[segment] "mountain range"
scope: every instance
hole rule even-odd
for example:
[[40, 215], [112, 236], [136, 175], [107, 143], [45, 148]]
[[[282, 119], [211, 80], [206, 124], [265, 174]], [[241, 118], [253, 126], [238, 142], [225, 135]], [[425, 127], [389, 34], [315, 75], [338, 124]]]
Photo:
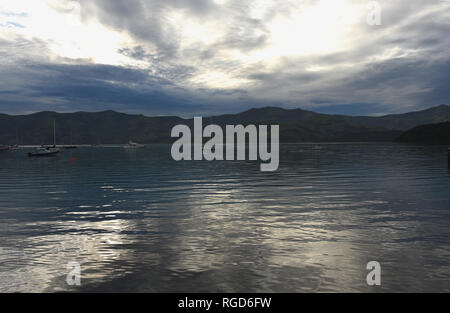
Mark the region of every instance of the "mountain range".
[[[185, 119], [173, 116], [152, 117], [126, 114], [113, 111], [64, 113], [46, 111], [27, 115], [14, 115], [0, 114], [0, 144], [53, 144], [53, 121], [56, 123], [57, 144], [86, 144], [90, 143], [99, 144], [125, 143], [131, 140], [144, 143], [172, 143], [175, 139], [170, 137], [172, 127], [179, 124], [193, 125], [193, 119]], [[204, 126], [210, 124], [226, 125], [249, 124], [280, 124], [280, 142], [345, 142], [368, 141], [392, 141], [408, 130], [420, 125], [440, 123], [450, 121], [450, 105], [441, 105], [426, 110], [414, 112], [376, 117], [334, 115], [322, 114], [300, 109], [286, 109], [275, 107], [268, 107], [248, 110], [237, 114], [230, 114], [208, 117], [203, 119]]]

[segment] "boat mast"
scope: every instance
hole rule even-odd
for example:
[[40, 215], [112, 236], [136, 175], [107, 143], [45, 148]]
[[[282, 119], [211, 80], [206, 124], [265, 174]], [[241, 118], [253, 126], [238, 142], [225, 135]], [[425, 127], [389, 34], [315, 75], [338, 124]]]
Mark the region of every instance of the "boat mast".
[[53, 124], [54, 128], [53, 126], [54, 130], [54, 146], [56, 146], [56, 128], [55, 119], [54, 121], [54, 126]]

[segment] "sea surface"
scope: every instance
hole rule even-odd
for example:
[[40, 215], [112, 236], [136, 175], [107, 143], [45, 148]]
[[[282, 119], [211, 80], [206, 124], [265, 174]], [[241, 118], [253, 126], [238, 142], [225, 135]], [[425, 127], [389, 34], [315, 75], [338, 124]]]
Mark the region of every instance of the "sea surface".
[[[150, 145], [145, 149], [128, 150], [118, 147], [66, 149], [58, 157], [28, 158], [25, 150], [0, 153], [0, 292], [110, 291], [145, 292], [450, 292], [450, 175], [447, 158], [447, 147], [392, 144], [341, 143], [337, 144], [283, 144], [280, 148], [280, 166], [277, 172], [260, 172], [258, 161], [172, 161], [169, 145]], [[381, 266], [381, 286], [367, 286], [368, 261], [378, 261]], [[68, 262], [79, 262], [81, 276], [80, 286], [67, 285]]]

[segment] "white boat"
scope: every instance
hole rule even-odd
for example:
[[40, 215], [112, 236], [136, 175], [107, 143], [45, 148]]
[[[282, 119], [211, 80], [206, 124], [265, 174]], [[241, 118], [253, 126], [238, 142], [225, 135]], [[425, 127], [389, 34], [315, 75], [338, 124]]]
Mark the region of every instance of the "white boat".
[[15, 144], [15, 145], [10, 146], [10, 150], [12, 151], [21, 150], [22, 149], [19, 145]]
[[43, 146], [33, 151], [28, 153], [28, 156], [31, 157], [50, 156], [52, 156], [57, 154], [61, 151], [56, 147], [56, 131], [55, 120], [54, 122], [54, 137], [54, 142], [53, 146]]
[[125, 145], [124, 144], [124, 148], [129, 149], [139, 148], [143, 148], [147, 146], [146, 145], [133, 142], [134, 141], [129, 141], [129, 143]]
[[54, 146], [50, 147], [42, 147], [38, 148], [32, 152], [29, 152], [28, 155], [30, 157], [49, 156], [55, 155], [59, 153], [60, 152], [59, 149]]
[[19, 131], [17, 127], [16, 130], [16, 144], [10, 146], [10, 150], [13, 151], [21, 150], [22, 148], [23, 147], [19, 146]]

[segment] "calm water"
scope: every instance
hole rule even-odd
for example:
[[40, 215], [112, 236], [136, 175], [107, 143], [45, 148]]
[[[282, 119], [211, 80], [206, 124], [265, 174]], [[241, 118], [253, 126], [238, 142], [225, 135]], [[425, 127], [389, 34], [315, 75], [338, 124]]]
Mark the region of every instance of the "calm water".
[[[170, 158], [170, 145], [151, 145], [147, 149], [129, 151], [119, 148], [86, 148], [63, 152], [59, 157], [30, 159], [21, 151], [0, 154], [0, 291], [54, 291], [235, 292], [375, 291], [450, 291], [450, 177], [447, 161], [447, 147], [425, 147], [390, 144], [297, 144], [281, 146], [279, 171], [272, 173], [259, 172], [259, 162], [175, 162]], [[366, 263], [373, 260], [380, 262], [382, 269], [382, 287], [369, 287], [366, 283]], [[80, 262], [82, 274], [81, 288], [66, 285], [67, 262]]]

